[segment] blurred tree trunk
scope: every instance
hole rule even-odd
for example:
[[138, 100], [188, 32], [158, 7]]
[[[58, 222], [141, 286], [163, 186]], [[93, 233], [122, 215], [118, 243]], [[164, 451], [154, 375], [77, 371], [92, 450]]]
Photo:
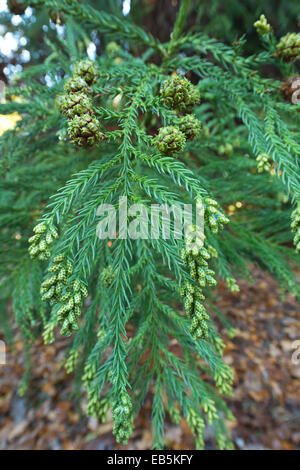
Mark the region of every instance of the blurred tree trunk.
[[164, 42], [168, 41], [171, 33], [179, 6], [181, 0], [134, 0], [132, 3], [132, 11], [137, 20], [144, 26], [146, 30], [150, 32], [161, 41]]

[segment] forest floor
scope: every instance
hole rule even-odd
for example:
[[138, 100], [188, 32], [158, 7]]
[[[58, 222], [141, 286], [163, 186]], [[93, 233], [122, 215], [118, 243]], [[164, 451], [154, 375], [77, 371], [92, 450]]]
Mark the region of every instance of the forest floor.
[[[294, 362], [291, 356], [295, 350], [295, 341], [300, 340], [299, 321], [299, 306], [292, 295], [288, 295], [282, 301], [279, 287], [271, 278], [257, 269], [253, 269], [254, 284], [240, 280], [241, 293], [233, 294], [221, 283], [219, 287], [217, 305], [236, 329], [236, 336], [231, 340], [224, 333], [223, 337], [226, 344], [225, 361], [234, 368], [236, 377], [234, 395], [228, 401], [237, 421], [230, 424], [236, 449], [300, 449], [300, 353]], [[17, 341], [15, 354], [7, 353], [7, 365], [0, 367], [0, 449], [141, 449], [151, 449], [150, 396], [136, 422], [135, 430], [127, 446], [115, 445], [112, 434], [112, 421], [110, 415], [104, 425], [96, 419], [84, 417], [70, 398], [72, 390], [72, 376], [67, 375], [61, 364], [68, 339], [62, 338], [48, 347], [38, 341], [32, 350], [34, 367], [28, 397], [18, 397], [17, 391], [24, 367], [23, 341]], [[166, 422], [166, 441], [168, 449], [194, 449], [194, 442], [186, 422], [182, 420], [179, 426]], [[207, 448], [213, 448], [214, 444], [208, 430], [206, 438]]]

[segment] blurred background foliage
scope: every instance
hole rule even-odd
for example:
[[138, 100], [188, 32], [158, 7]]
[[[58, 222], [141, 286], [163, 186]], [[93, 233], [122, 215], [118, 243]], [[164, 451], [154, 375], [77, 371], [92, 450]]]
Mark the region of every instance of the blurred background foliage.
[[[250, 54], [259, 48], [259, 38], [253, 27], [254, 22], [263, 12], [267, 17], [269, 22], [273, 27], [277, 37], [281, 36], [287, 31], [298, 31], [300, 23], [299, 4], [297, 0], [265, 0], [261, 1], [251, 0], [229, 0], [225, 2], [220, 0], [194, 0], [193, 5], [193, 12], [189, 17], [187, 28], [192, 32], [202, 32], [228, 43], [232, 43], [245, 35], [247, 39], [246, 46], [246, 52]], [[52, 20], [47, 13], [46, 9], [40, 8], [22, 7], [9, 11], [6, 0], [0, 0], [0, 33], [1, 37], [0, 48], [0, 80], [7, 82], [9, 78], [29, 64], [37, 64], [46, 59], [51, 50], [43, 39], [43, 32], [47, 34], [48, 40], [56, 37], [57, 31], [63, 33], [64, 17], [53, 10]], [[179, 0], [80, 0], [81, 3], [85, 3], [118, 16], [124, 15], [150, 32], [161, 41], [166, 42], [169, 38], [179, 5]], [[101, 31], [95, 31], [91, 25], [89, 38], [81, 32], [82, 47], [86, 47], [90, 54], [100, 54], [105, 46]], [[9, 3], [22, 5], [22, 0]], [[11, 14], [11, 12], [21, 12], [24, 8], [24, 14]]]

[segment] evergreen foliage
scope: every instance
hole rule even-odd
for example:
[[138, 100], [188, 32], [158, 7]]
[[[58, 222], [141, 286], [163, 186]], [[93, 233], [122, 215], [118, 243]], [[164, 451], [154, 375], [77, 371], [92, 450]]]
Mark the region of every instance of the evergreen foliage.
[[[43, 33], [49, 53], [44, 62], [26, 67], [7, 90], [6, 103], [0, 105], [1, 114], [19, 112], [21, 119], [14, 130], [8, 131], [0, 138], [1, 155], [0, 236], [2, 250], [0, 268], [0, 302], [8, 307], [11, 297], [15, 321], [22, 333], [28, 350], [36, 337], [42, 334], [46, 343], [52, 343], [59, 334], [71, 336], [65, 366], [67, 373], [74, 372], [76, 381], [83, 384], [88, 398], [87, 413], [104, 420], [108, 409], [112, 410], [116, 441], [128, 442], [136, 418], [148, 393], [152, 396], [153, 447], [164, 448], [164, 420], [167, 412], [176, 424], [184, 416], [195, 436], [197, 448], [204, 448], [203, 433], [208, 422], [214, 428], [217, 448], [233, 448], [224, 420], [233, 418], [222, 395], [232, 393], [233, 372], [222, 358], [224, 345], [214, 321], [217, 317], [233, 335], [233, 329], [213, 305], [213, 288], [221, 277], [232, 291], [238, 291], [236, 276], [251, 276], [251, 262], [272, 273], [284, 290], [300, 296], [293, 270], [294, 264], [300, 266], [300, 257], [292, 246], [293, 233], [299, 249], [300, 154], [299, 107], [280, 96], [280, 81], [262, 76], [262, 66], [271, 64], [285, 79], [294, 76], [299, 34], [290, 33], [279, 41], [263, 19], [256, 26], [262, 45], [259, 54], [245, 56], [246, 38], [228, 45], [194, 29], [190, 32], [185, 29], [194, 2], [182, 0], [170, 41], [163, 43], [119, 12], [93, 8], [92, 3], [72, 0], [19, 1], [34, 8], [38, 15], [41, 7], [51, 16], [55, 10], [64, 21], [63, 31], [56, 35]], [[202, 201], [205, 211], [205, 240], [199, 250], [191, 250], [171, 233], [171, 239], [136, 239], [116, 237], [108, 242], [97, 237], [98, 206], [105, 203], [117, 206], [125, 195], [129, 204], [190, 204]], [[88, 44], [99, 29], [105, 45], [91, 62], [82, 43]], [[30, 360], [20, 391], [25, 393], [29, 377]], [[8, 312], [0, 321], [7, 332]], [[174, 341], [180, 348], [180, 356], [173, 348]]]

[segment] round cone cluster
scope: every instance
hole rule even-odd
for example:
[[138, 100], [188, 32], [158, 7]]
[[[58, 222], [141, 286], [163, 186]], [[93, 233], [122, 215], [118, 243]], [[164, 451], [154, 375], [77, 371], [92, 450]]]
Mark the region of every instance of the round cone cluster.
[[7, 6], [10, 12], [15, 15], [23, 15], [27, 7], [22, 3], [21, 3], [17, 0], [7, 0]]
[[76, 64], [74, 68], [74, 76], [68, 79], [65, 84], [64, 89], [66, 93], [60, 96], [57, 101], [59, 109], [68, 119], [68, 134], [70, 139], [75, 145], [82, 146], [92, 146], [103, 139], [104, 137], [100, 130], [100, 124], [98, 120], [94, 115], [92, 108], [92, 101], [89, 95], [89, 86], [95, 82], [96, 78], [96, 70], [92, 61], [84, 60]]
[[[201, 131], [201, 124], [199, 120], [191, 114], [187, 114], [179, 120], [179, 122], [177, 126], [172, 125], [160, 128], [154, 142], [160, 152], [165, 153], [179, 152], [184, 148], [187, 139], [193, 139]], [[178, 76], [170, 77], [162, 83], [160, 93], [162, 103], [169, 108], [178, 112], [186, 112], [190, 111], [192, 107], [200, 101], [200, 91], [190, 82], [186, 78]]]
[[296, 247], [296, 251], [299, 252], [300, 252], [300, 204], [299, 202], [296, 208], [292, 213], [291, 218], [292, 219], [291, 226], [291, 231], [295, 233], [294, 240], [293, 240]]
[[281, 38], [277, 46], [277, 50], [276, 55], [284, 62], [293, 62], [300, 58], [300, 33], [289, 33]]
[[155, 139], [155, 143], [158, 149], [163, 153], [168, 153], [179, 152], [184, 148], [186, 141], [185, 135], [175, 126], [167, 126], [159, 129], [158, 134]]
[[280, 88], [281, 95], [289, 102], [293, 104], [299, 104], [300, 102], [300, 77], [292, 77], [284, 82], [282, 86]]
[[45, 223], [41, 223], [35, 226], [33, 230], [34, 234], [29, 240], [30, 247], [29, 248], [29, 253], [32, 259], [37, 258], [42, 261], [46, 260], [50, 258], [50, 247], [55, 239], [58, 237], [57, 231], [53, 225], [49, 225], [49, 226]]
[[208, 225], [211, 230], [214, 234], [218, 233], [218, 231], [223, 229], [223, 225], [229, 223], [229, 220], [224, 214], [218, 207], [218, 203], [214, 200], [210, 198], [206, 198], [204, 199], [205, 207], [205, 221]]
[[179, 127], [180, 131], [184, 134], [187, 139], [192, 139], [194, 138], [200, 133], [201, 129], [201, 122], [193, 115], [187, 114], [187, 115], [181, 118], [179, 123]]
[[162, 84], [160, 92], [162, 101], [168, 108], [176, 110], [183, 112], [190, 110], [195, 104], [199, 103], [200, 99], [200, 93], [198, 89], [190, 82], [186, 78], [176, 75], [178, 76], [170, 77], [165, 81]]
[[68, 131], [69, 136], [72, 142], [79, 146], [92, 146], [96, 144], [100, 140], [104, 137], [100, 130], [100, 123], [95, 117], [88, 113], [84, 113], [86, 114], [76, 116], [69, 122]]

